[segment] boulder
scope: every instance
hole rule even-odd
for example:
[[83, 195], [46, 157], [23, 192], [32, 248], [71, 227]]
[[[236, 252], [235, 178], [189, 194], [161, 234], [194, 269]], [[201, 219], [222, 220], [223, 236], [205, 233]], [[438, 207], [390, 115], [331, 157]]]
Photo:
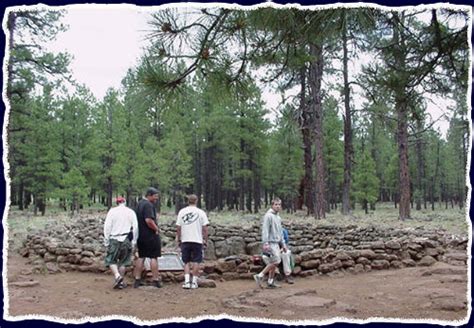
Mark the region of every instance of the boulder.
[[355, 263], [352, 259], [348, 259], [350, 260], [342, 261], [342, 267], [345, 268], [349, 268], [354, 266], [355, 264]]
[[334, 269], [334, 265], [331, 263], [324, 263], [326, 264], [321, 264], [318, 269], [319, 271], [323, 273], [327, 273], [333, 271]]
[[214, 272], [216, 267], [216, 263], [214, 262], [204, 262], [203, 267], [202, 269], [204, 273], [209, 274]]
[[262, 253], [261, 252], [261, 242], [251, 242], [247, 244], [245, 248], [245, 253], [250, 255], [254, 255]]
[[226, 272], [235, 272], [237, 266], [235, 261], [225, 261], [221, 259], [216, 262], [215, 272], [222, 274]]
[[47, 262], [45, 265], [48, 272], [53, 274], [62, 272], [62, 271], [56, 263]]
[[303, 269], [313, 269], [318, 268], [321, 262], [319, 259], [315, 259], [317, 260], [310, 260], [301, 262], [300, 265], [302, 268]]
[[363, 257], [367, 258], [368, 259], [374, 259], [376, 255], [374, 251], [367, 249], [364, 249], [360, 250], [360, 256]]
[[81, 258], [81, 259], [79, 263], [82, 265], [90, 265], [94, 263], [94, 260], [89, 257], [85, 257]]
[[232, 280], [236, 280], [239, 279], [239, 274], [236, 272], [225, 272], [223, 273], [222, 274], [222, 278], [226, 281]]
[[401, 249], [401, 244], [397, 241], [391, 240], [385, 243], [386, 248], [387, 248], [395, 250]]
[[198, 282], [199, 289], [200, 288], [216, 288], [216, 282], [214, 280], [208, 279], [200, 279]]
[[356, 261], [356, 263], [364, 265], [367, 265], [371, 263], [370, 260], [365, 257], [359, 257]]
[[439, 252], [437, 248], [426, 248], [425, 250], [425, 254], [432, 257], [437, 257], [439, 254]]
[[385, 247], [385, 245], [383, 241], [379, 240], [379, 241], [372, 242], [371, 244], [371, 248], [374, 249], [384, 249]]
[[425, 256], [419, 261], [418, 265], [421, 266], [430, 266], [437, 262], [432, 256], [426, 255], [428, 256]]
[[390, 264], [391, 267], [397, 269], [403, 268], [403, 263], [401, 261], [395, 260], [393, 261], [391, 261]]
[[44, 254], [44, 261], [47, 262], [51, 262], [56, 261], [56, 257], [55, 255], [48, 252]]
[[359, 273], [364, 272], [364, 265], [362, 264], [356, 264], [354, 267], [354, 271], [352, 272], [356, 273]]
[[388, 269], [390, 267], [390, 263], [386, 260], [374, 260], [373, 262], [372, 260], [371, 266], [372, 268], [377, 270]]
[[207, 260], [216, 260], [217, 258], [215, 250], [215, 244], [210, 238], [208, 241], [207, 247], [204, 252], [204, 258]]
[[235, 255], [243, 253], [246, 253], [245, 242], [243, 238], [238, 236], [233, 236], [221, 241], [215, 243], [215, 252], [217, 257], [220, 258], [226, 257], [231, 255]]
[[236, 269], [236, 272], [240, 273], [244, 273], [249, 271], [250, 268], [248, 263], [244, 262], [243, 262], [239, 264]]
[[416, 262], [414, 260], [410, 259], [403, 259], [402, 261], [403, 265], [407, 266], [408, 267], [412, 267], [416, 266]]
[[338, 260], [344, 261], [351, 260], [352, 260], [352, 257], [345, 252], [338, 252], [336, 255], [335, 259]]

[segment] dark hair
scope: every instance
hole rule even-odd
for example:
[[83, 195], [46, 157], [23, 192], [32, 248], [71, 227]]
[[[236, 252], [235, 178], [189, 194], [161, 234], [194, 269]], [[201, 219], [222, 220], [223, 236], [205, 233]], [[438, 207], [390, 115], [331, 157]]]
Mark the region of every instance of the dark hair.
[[151, 187], [147, 189], [146, 194], [145, 196], [148, 197], [146, 196], [151, 196], [156, 194], [160, 194], [159, 193], [158, 189], [154, 188], [155, 187]]

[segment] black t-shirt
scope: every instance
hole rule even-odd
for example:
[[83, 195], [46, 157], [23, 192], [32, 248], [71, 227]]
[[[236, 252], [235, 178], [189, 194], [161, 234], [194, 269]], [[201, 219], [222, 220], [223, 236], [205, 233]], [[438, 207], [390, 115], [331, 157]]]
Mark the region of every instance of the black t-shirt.
[[139, 231], [139, 239], [144, 240], [152, 238], [156, 235], [155, 231], [148, 227], [145, 220], [146, 218], [150, 218], [154, 220], [155, 224], [157, 224], [156, 213], [156, 209], [154, 205], [150, 201], [146, 199], [142, 199], [139, 203], [136, 211], [138, 223]]

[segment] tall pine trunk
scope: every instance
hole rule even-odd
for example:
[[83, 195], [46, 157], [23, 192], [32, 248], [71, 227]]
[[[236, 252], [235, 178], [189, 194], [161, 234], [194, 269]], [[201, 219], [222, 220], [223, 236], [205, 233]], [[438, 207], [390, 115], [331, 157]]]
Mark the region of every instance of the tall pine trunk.
[[307, 215], [314, 214], [315, 202], [313, 183], [313, 163], [312, 152], [311, 129], [311, 119], [310, 110], [306, 100], [306, 66], [301, 71], [301, 84], [300, 105], [301, 119], [300, 123], [303, 141], [304, 161], [303, 197], [307, 210]]
[[398, 70], [392, 72], [396, 81], [394, 88], [395, 96], [395, 108], [397, 115], [397, 135], [399, 159], [399, 192], [400, 196], [399, 205], [399, 220], [410, 219], [410, 203], [411, 199], [409, 166], [408, 159], [408, 110], [407, 77], [403, 73], [407, 71], [405, 63], [406, 59], [406, 45], [404, 44], [403, 35], [399, 29], [403, 29], [398, 13], [394, 13], [393, 40], [393, 54], [396, 66]]
[[396, 104], [398, 123], [397, 133], [398, 137], [399, 166], [400, 169], [399, 174], [400, 197], [399, 208], [399, 220], [410, 219], [410, 202], [411, 198], [410, 185], [410, 179], [408, 157], [408, 142], [407, 111], [406, 104], [404, 100], [400, 98], [396, 100]]
[[416, 180], [418, 195], [416, 202], [416, 210], [421, 210], [422, 206], [422, 199], [425, 193], [424, 192], [423, 184], [424, 176], [424, 162], [422, 148], [422, 144], [423, 142], [421, 134], [422, 127], [422, 123], [419, 119], [417, 122], [417, 129], [418, 133], [415, 146], [416, 148], [416, 155], [417, 165]]
[[309, 84], [311, 92], [311, 105], [313, 110], [315, 122], [315, 135], [316, 157], [316, 203], [315, 218], [320, 219], [325, 218], [326, 207], [325, 190], [326, 192], [325, 173], [323, 151], [323, 117], [321, 99], [321, 84], [323, 72], [323, 51], [321, 45], [310, 44], [310, 53], [313, 58], [310, 67], [309, 80]]
[[344, 107], [345, 111], [344, 118], [344, 168], [343, 179], [342, 202], [341, 211], [343, 215], [347, 215], [351, 213], [350, 195], [353, 151], [352, 140], [352, 122], [350, 106], [350, 90], [348, 78], [348, 57], [346, 16], [346, 12], [344, 9], [342, 15], [344, 15], [343, 20], [344, 23], [342, 36], [343, 44], [343, 68], [344, 90], [343, 88], [344, 96]]

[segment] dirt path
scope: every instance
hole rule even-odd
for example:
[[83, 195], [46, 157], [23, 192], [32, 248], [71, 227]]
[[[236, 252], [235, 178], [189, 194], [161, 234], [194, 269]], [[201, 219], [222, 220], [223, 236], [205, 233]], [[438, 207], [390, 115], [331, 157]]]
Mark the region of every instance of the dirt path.
[[[145, 286], [135, 289], [111, 290], [111, 276], [89, 273], [72, 272], [53, 274], [31, 274], [24, 258], [14, 255], [8, 261], [9, 307], [6, 312], [13, 316], [32, 314], [49, 315], [62, 318], [98, 317], [108, 315], [123, 315], [145, 320], [157, 320], [175, 317], [192, 318], [198, 316], [222, 315], [280, 320], [321, 320], [339, 317], [362, 319], [373, 317], [446, 320], [463, 320], [467, 314], [467, 268], [440, 263], [430, 268], [407, 268], [395, 270], [376, 271], [354, 275], [313, 276], [304, 278], [297, 278], [294, 285], [282, 284], [282, 288], [272, 290], [266, 289], [257, 289], [253, 280], [242, 280], [217, 282], [217, 288], [200, 288], [196, 290], [183, 290], [180, 284], [167, 284], [161, 289]], [[142, 305], [144, 300], [153, 304], [154, 311], [145, 310]]]

